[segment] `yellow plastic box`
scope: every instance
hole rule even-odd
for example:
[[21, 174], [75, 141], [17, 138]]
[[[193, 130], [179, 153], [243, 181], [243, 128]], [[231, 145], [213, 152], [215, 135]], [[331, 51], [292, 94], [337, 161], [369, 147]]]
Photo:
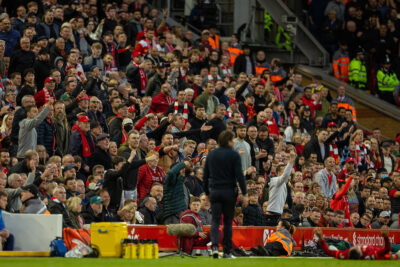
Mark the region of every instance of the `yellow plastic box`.
[[128, 231], [126, 223], [116, 223], [103, 222], [99, 223], [91, 223], [91, 246], [99, 251], [99, 257], [113, 257], [118, 258], [122, 256], [122, 247], [121, 242], [128, 237]]

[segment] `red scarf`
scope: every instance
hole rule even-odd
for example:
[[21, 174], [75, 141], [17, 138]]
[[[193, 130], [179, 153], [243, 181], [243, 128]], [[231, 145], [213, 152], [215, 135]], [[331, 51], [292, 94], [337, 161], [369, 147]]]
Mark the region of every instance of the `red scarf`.
[[289, 111], [289, 125], [292, 125], [293, 120], [294, 116], [297, 116], [296, 112]]
[[361, 150], [360, 146], [357, 141], [355, 141], [356, 147], [356, 165], [357, 167], [363, 163], [361, 163], [362, 159], [362, 154], [363, 154], [365, 161], [369, 166], [370, 164], [370, 163], [367, 157], [368, 152], [366, 147], [365, 144], [362, 144], [362, 148]]
[[[188, 104], [185, 100], [183, 112], [183, 117], [185, 122], [185, 126], [188, 120]], [[179, 105], [177, 100], [176, 102], [175, 100], [174, 107], [174, 114], [177, 114], [178, 112]]]
[[124, 144], [125, 142], [128, 138], [128, 136], [126, 132], [124, 131], [126, 130], [122, 130], [122, 135], [121, 144]]
[[[89, 145], [89, 144], [86, 137], [79, 127], [78, 125], [74, 125], [71, 130], [72, 132], [76, 130], [78, 130], [80, 134], [82, 142], [82, 149], [83, 147], [82, 156], [85, 157], [90, 157], [91, 155], [91, 151]], [[93, 144], [93, 148], [95, 144], [94, 143], [92, 138], [91, 140]]]
[[375, 169], [379, 169], [382, 168], [382, 161], [379, 153], [374, 151], [371, 151], [371, 154], [374, 160], [374, 167]]
[[331, 158], [332, 156], [335, 160], [335, 163], [338, 164], [339, 164], [339, 159], [338, 148], [336, 144], [335, 143], [332, 145], [330, 145], [330, 151], [329, 151]]
[[141, 86], [141, 92], [144, 96], [146, 88], [147, 87], [148, 79], [146, 75], [144, 70], [141, 67], [139, 70]]
[[108, 43], [105, 44], [107, 52], [112, 54], [113, 58], [113, 60], [112, 64], [111, 69], [115, 69], [117, 70], [116, 58], [115, 51], [113, 43], [112, 42], [110, 48]]
[[327, 174], [329, 185], [331, 185], [332, 181], [333, 178], [331, 174], [329, 174], [326, 170]]
[[254, 103], [252, 106], [248, 105], [245, 101], [244, 104], [247, 110], [247, 120], [249, 121], [251, 118], [257, 114], [254, 108]]

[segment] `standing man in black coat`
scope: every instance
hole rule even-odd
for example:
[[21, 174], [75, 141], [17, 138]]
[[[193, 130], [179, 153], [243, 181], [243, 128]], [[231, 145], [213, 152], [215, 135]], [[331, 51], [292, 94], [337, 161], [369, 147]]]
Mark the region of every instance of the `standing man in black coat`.
[[212, 250], [213, 258], [218, 258], [219, 229], [222, 213], [224, 224], [223, 234], [224, 238], [223, 243], [224, 258], [235, 258], [232, 254], [232, 224], [234, 213], [234, 209], [238, 194], [237, 183], [239, 183], [243, 197], [243, 202], [247, 203], [247, 191], [245, 181], [242, 170], [240, 155], [233, 150], [235, 134], [231, 131], [227, 130], [221, 133], [218, 138], [219, 148], [210, 152], [207, 158], [204, 171], [204, 183], [206, 196], [209, 196], [213, 213], [211, 231]]
[[24, 37], [20, 39], [20, 49], [14, 51], [10, 59], [10, 63], [9, 67], [8, 72], [9, 75], [13, 73], [14, 72], [24, 73], [25, 69], [32, 68], [34, 64], [36, 55], [30, 49], [30, 42], [29, 38], [25, 37]]
[[251, 74], [255, 74], [254, 60], [251, 57], [251, 50], [249, 46], [244, 44], [243, 49], [243, 54], [239, 55], [236, 59], [234, 66], [234, 71], [235, 75], [239, 75], [240, 73], [244, 73], [247, 75]]
[[302, 155], [306, 158], [304, 159], [308, 159], [311, 153], [316, 153], [317, 155], [317, 162], [322, 163], [324, 163], [325, 159], [330, 156], [330, 151], [328, 139], [328, 133], [326, 129], [317, 129], [315, 135], [305, 146]]
[[202, 133], [202, 138], [203, 140], [212, 139], [217, 140], [219, 135], [222, 131], [226, 130], [226, 126], [223, 120], [225, 116], [226, 110], [226, 108], [224, 104], [219, 104], [216, 109], [216, 116], [205, 125], [212, 126], [212, 130], [205, 132]]
[[112, 167], [111, 161], [112, 161], [111, 155], [109, 153], [109, 147], [110, 139], [108, 134], [103, 133], [98, 136], [96, 140], [97, 142], [95, 150], [89, 160], [89, 167], [92, 169], [94, 165], [98, 164], [103, 165], [105, 170], [111, 169]]
[[41, 49], [39, 52], [38, 56], [39, 60], [37, 60], [34, 64], [35, 75], [35, 79], [38, 90], [42, 90], [44, 86], [44, 82], [46, 78], [50, 76], [50, 71], [52, 68], [52, 64], [50, 64], [50, 56], [49, 52], [45, 49]]

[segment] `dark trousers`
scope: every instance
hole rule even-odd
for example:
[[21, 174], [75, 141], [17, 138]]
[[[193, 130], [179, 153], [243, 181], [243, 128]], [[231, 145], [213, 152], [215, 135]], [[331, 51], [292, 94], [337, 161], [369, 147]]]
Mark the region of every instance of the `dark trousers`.
[[282, 244], [278, 242], [269, 242], [271, 243], [267, 243], [265, 247], [268, 252], [269, 252], [271, 256], [287, 256], [287, 251], [284, 249]]
[[267, 214], [263, 215], [264, 217], [265, 226], [277, 226], [280, 218], [282, 216], [279, 214]]
[[213, 247], [218, 247], [219, 241], [219, 227], [221, 220], [221, 216], [223, 213], [223, 221], [224, 225], [223, 234], [223, 249], [224, 253], [230, 253], [232, 249], [232, 223], [234, 215], [234, 209], [236, 202], [237, 197], [237, 193], [236, 189], [212, 189], [210, 193], [210, 200], [212, 212], [211, 241]]

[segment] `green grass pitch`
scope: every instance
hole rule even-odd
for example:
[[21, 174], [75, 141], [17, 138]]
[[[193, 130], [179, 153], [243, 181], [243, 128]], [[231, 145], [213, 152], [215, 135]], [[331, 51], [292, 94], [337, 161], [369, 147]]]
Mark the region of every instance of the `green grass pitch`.
[[176, 257], [170, 257], [156, 260], [134, 260], [101, 258], [97, 259], [90, 258], [80, 259], [54, 258], [0, 258], [0, 266], [21, 267], [56, 267], [60, 266], [77, 267], [100, 267], [104, 266], [109, 267], [139, 266], [148, 267], [178, 267], [193, 266], [210, 267], [214, 266], [223, 267], [240, 267], [249, 266], [254, 267], [258, 266], [267, 267], [320, 267], [352, 267], [371, 266], [375, 267], [388, 266], [400, 266], [400, 261], [362, 261], [338, 260], [330, 258], [301, 258], [297, 257], [285, 258], [262, 258], [258, 257], [250, 258], [224, 259], [213, 259], [210, 257], [184, 258]]

